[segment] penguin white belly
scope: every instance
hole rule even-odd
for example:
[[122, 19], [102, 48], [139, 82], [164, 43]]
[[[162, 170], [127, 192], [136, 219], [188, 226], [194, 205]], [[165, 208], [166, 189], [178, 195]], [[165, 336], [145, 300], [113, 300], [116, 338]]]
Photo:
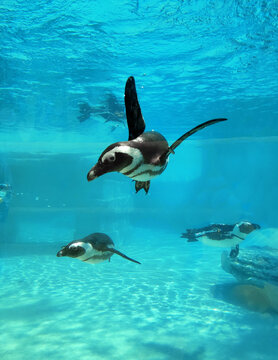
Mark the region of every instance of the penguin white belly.
[[237, 245], [237, 244], [241, 243], [242, 240], [238, 238], [227, 239], [221, 240], [213, 240], [209, 238], [206, 236], [202, 236], [197, 239], [200, 241], [204, 244], [209, 246], [220, 247], [232, 247]]
[[83, 262], [89, 263], [91, 264], [95, 264], [103, 262], [109, 260], [112, 255], [112, 253], [110, 252], [96, 252], [99, 254], [92, 255], [92, 257], [87, 260], [83, 260]]
[[99, 251], [94, 248], [93, 247], [90, 243], [85, 243], [87, 244], [83, 244], [83, 248], [85, 248], [86, 252], [82, 255], [78, 257], [78, 259], [84, 262], [92, 264], [96, 264], [107, 260], [112, 256], [112, 253], [108, 251]]
[[161, 174], [165, 169], [167, 165], [167, 162], [166, 164], [162, 166], [147, 164], [143, 164], [128, 176], [134, 180], [139, 181], [147, 181], [151, 180]]
[[144, 182], [149, 181], [156, 177], [157, 176], [159, 175], [152, 176], [154, 175], [144, 174], [143, 174], [141, 175], [131, 177], [132, 179], [136, 181], [140, 181]]

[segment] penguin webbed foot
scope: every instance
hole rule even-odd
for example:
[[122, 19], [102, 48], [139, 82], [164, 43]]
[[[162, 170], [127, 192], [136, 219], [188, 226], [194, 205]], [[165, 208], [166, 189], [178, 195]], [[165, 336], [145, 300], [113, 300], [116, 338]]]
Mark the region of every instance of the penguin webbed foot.
[[237, 244], [236, 246], [231, 249], [229, 256], [232, 258], [236, 258], [238, 256], [239, 252], [239, 245]]
[[144, 181], [135, 181], [135, 187], [136, 193], [142, 189], [144, 189], [146, 194], [148, 193], [150, 185], [150, 181], [142, 182]]

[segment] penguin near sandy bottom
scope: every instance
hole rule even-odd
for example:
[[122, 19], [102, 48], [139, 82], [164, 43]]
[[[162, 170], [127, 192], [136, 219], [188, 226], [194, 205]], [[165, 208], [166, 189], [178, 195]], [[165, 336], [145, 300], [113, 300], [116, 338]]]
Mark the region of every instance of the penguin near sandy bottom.
[[239, 250], [239, 245], [247, 236], [249, 234], [255, 230], [260, 229], [260, 225], [245, 221], [242, 221], [232, 225], [220, 224], [213, 224], [202, 228], [196, 229], [187, 229], [187, 232], [181, 235], [182, 238], [188, 238], [187, 242], [192, 242], [199, 241], [206, 245], [217, 247], [234, 247], [231, 251], [230, 256], [235, 258], [238, 254]]
[[71, 242], [65, 246], [57, 253], [57, 257], [61, 257], [65, 256], [75, 258], [87, 263], [94, 264], [102, 262], [107, 260], [110, 261], [110, 259], [113, 254], [117, 254], [126, 259], [133, 262], [140, 264], [140, 262], [130, 258], [114, 248], [114, 244], [111, 238], [107, 235], [103, 233], [94, 233], [79, 240], [75, 240]]
[[125, 88], [125, 102], [126, 114], [129, 132], [129, 137], [128, 141], [117, 142], [107, 147], [100, 156], [97, 162], [86, 175], [89, 182], [109, 172], [119, 172], [135, 181], [135, 187], [136, 193], [143, 188], [147, 194], [149, 189], [151, 180], [162, 173], [165, 169], [167, 165], [169, 155], [174, 153], [175, 148], [181, 144], [184, 140], [198, 131], [210, 125], [227, 120], [224, 118], [213, 119], [203, 123], [195, 127], [183, 135], [170, 146], [164, 136], [157, 132], [153, 131], [143, 133], [145, 129], [145, 124], [138, 101], [134, 77], [130, 76], [127, 80]]

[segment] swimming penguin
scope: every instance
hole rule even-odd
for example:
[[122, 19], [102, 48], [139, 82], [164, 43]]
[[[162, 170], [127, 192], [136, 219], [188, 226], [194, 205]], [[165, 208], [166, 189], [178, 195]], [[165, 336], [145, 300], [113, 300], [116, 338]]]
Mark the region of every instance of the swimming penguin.
[[140, 262], [130, 258], [114, 248], [114, 244], [111, 238], [107, 235], [103, 233], [94, 233], [89, 235], [82, 239], [73, 241], [67, 245], [63, 247], [57, 254], [58, 257], [66, 256], [79, 259], [81, 261], [93, 264], [99, 263], [110, 259], [113, 254], [117, 254], [130, 261], [140, 264]]
[[136, 193], [143, 188], [147, 194], [149, 189], [151, 180], [162, 173], [167, 166], [169, 154], [174, 154], [174, 149], [178, 146], [187, 138], [198, 131], [210, 125], [227, 120], [224, 118], [210, 120], [195, 127], [183, 135], [170, 146], [164, 136], [157, 132], [153, 131], [144, 133], [145, 128], [145, 124], [137, 97], [134, 77], [130, 76], [127, 80], [125, 88], [125, 102], [126, 114], [129, 132], [129, 137], [128, 141], [117, 142], [107, 147], [102, 153], [98, 161], [87, 174], [88, 182], [109, 172], [119, 172], [135, 181], [135, 185]]
[[95, 107], [91, 107], [87, 102], [79, 103], [79, 112], [78, 121], [83, 122], [91, 117], [91, 115], [96, 116], [103, 118], [105, 123], [109, 122], [113, 125], [111, 131], [115, 130], [115, 128], [121, 125], [125, 126], [125, 121], [124, 106], [118, 100], [116, 96], [112, 93], [109, 93], [105, 96], [103, 104]]
[[197, 229], [187, 229], [187, 232], [182, 234], [181, 237], [186, 238], [188, 242], [193, 242], [198, 240], [207, 245], [219, 247], [235, 247], [235, 252], [230, 255], [233, 256], [238, 254], [238, 249], [237, 245], [241, 243], [247, 236], [249, 234], [253, 231], [260, 228], [260, 226], [246, 221], [242, 221], [233, 225], [219, 224], [213, 224], [203, 228]]
[[80, 122], [84, 122], [85, 120], [89, 119], [91, 114], [93, 111], [93, 110], [87, 102], [84, 102], [79, 104], [79, 109], [80, 115], [79, 113], [78, 119]]

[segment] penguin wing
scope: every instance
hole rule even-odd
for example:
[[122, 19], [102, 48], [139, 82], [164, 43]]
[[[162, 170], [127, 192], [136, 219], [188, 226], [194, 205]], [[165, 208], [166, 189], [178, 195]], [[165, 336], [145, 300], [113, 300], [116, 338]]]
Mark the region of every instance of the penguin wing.
[[107, 248], [106, 251], [110, 251], [111, 252], [119, 255], [128, 260], [136, 263], [141, 264], [141, 263], [135, 260], [128, 257], [119, 251], [113, 248]]
[[172, 152], [174, 155], [174, 149], [181, 144], [184, 140], [198, 131], [210, 125], [227, 120], [226, 118], [219, 118], [217, 119], [213, 119], [205, 122], [195, 127], [189, 131], [187, 132], [174, 142], [169, 148], [167, 154], [166, 152], [166, 157], [170, 155]]
[[135, 81], [131, 75], [127, 80], [125, 88], [125, 102], [126, 114], [129, 132], [129, 136], [128, 140], [132, 140], [138, 137], [144, 132], [145, 128], [145, 123], [141, 111], [137, 96]]

